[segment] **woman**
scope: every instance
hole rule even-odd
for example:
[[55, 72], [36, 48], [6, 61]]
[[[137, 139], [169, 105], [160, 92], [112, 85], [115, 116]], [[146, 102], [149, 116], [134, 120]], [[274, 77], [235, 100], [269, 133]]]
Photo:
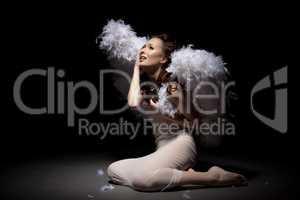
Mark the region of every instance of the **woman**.
[[[207, 172], [199, 172], [192, 169], [195, 164], [197, 156], [196, 145], [192, 135], [188, 134], [184, 129], [177, 130], [175, 134], [164, 134], [158, 129], [154, 131], [157, 144], [157, 148], [155, 152], [143, 157], [120, 160], [109, 165], [107, 172], [109, 177], [114, 183], [128, 186], [136, 190], [143, 191], [163, 191], [178, 186], [190, 184], [213, 186], [226, 186], [243, 184], [246, 180], [245, 177], [239, 174], [230, 172], [216, 166], [212, 167]], [[163, 34], [154, 36], [140, 49], [135, 65], [128, 95], [128, 105], [133, 108], [141, 107], [145, 110], [155, 110], [159, 107], [157, 101], [153, 98], [144, 98], [145, 95], [152, 91], [151, 89], [141, 89], [140, 80], [141, 73], [146, 73], [157, 85], [167, 84], [167, 91], [169, 95], [174, 95], [179, 98], [173, 98], [172, 103], [179, 109], [174, 118], [158, 113], [148, 115], [157, 123], [176, 123], [181, 127], [183, 119], [190, 120], [191, 115], [182, 109], [184, 102], [179, 99], [184, 94], [178, 82], [170, 81], [169, 73], [165, 70], [170, 62], [170, 56], [175, 47], [174, 43], [170, 41], [167, 35]]]

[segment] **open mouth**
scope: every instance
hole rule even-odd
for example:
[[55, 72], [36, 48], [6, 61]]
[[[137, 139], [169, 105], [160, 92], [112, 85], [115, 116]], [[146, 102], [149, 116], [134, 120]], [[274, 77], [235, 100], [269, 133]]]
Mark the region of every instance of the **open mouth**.
[[146, 56], [142, 55], [141, 54], [140, 59], [141, 62], [146, 60], [148, 58]]

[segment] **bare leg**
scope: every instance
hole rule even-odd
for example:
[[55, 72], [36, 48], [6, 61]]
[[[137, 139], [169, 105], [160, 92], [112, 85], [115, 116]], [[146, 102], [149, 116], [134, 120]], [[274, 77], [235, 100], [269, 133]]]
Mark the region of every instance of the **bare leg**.
[[197, 172], [190, 168], [188, 171], [184, 171], [179, 184], [181, 185], [190, 184], [200, 185], [217, 186], [223, 186], [238, 185], [245, 184], [247, 179], [243, 176], [239, 174], [230, 172], [223, 169], [215, 166], [210, 168], [207, 172]]

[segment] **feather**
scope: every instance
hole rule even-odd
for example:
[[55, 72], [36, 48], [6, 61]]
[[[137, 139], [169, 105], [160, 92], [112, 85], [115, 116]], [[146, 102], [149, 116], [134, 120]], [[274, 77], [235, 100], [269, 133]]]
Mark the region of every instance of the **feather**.
[[167, 98], [167, 84], [162, 84], [158, 92], [159, 101], [158, 102], [158, 106], [160, 113], [169, 115], [170, 116], [173, 118], [174, 118], [175, 114], [177, 111], [177, 110], [171, 103]]
[[134, 31], [132, 29], [130, 25], [126, 25], [123, 20], [119, 20], [115, 21], [114, 20], [110, 20], [106, 26], [104, 26], [102, 34], [99, 36], [101, 39], [100, 46], [99, 44], [100, 49], [105, 50], [108, 54], [110, 58], [124, 59], [128, 61], [134, 61], [136, 58], [139, 49], [145, 44], [147, 40], [146, 37], [138, 37]]
[[[210, 52], [198, 49], [193, 49], [191, 44], [175, 51], [171, 55], [171, 63], [166, 69], [166, 71], [171, 73], [171, 79], [177, 79], [179, 83], [183, 85], [188, 92], [194, 89], [200, 81], [206, 80], [221, 81], [225, 80], [226, 76], [227, 70], [221, 56], [217, 56]], [[104, 27], [101, 35], [99, 36], [101, 40], [99, 48], [106, 51], [110, 59], [114, 61], [111, 63], [129, 74], [132, 63], [136, 59], [139, 49], [146, 43], [147, 39], [146, 37], [138, 37], [131, 27], [130, 25], [125, 24], [123, 20], [110, 20]], [[158, 92], [159, 100], [158, 102], [160, 113], [169, 115], [173, 118], [177, 110], [169, 101], [167, 97], [167, 85], [163, 84]], [[118, 87], [122, 88], [120, 84]], [[123, 89], [120, 91], [126, 91]]]
[[226, 73], [223, 60], [221, 56], [216, 56], [212, 53], [208, 52], [204, 50], [196, 49], [192, 49], [192, 45], [189, 45], [173, 52], [171, 56], [171, 63], [166, 70], [171, 73], [172, 73], [171, 77], [174, 78], [176, 77], [179, 82], [180, 83], [185, 86], [189, 85], [193, 88], [202, 80], [212, 79], [222, 81], [225, 77], [225, 73]]

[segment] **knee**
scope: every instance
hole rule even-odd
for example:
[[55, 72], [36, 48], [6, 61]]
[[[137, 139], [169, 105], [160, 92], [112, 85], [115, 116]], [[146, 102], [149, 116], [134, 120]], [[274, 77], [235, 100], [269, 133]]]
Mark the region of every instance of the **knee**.
[[113, 173], [114, 169], [113, 164], [115, 163], [112, 163], [108, 166], [107, 171], [108, 177], [111, 177]]
[[155, 190], [158, 183], [156, 179], [152, 177], [150, 177], [144, 174], [140, 174], [135, 176], [134, 177], [132, 181], [132, 185], [135, 189], [143, 191], [151, 191]]
[[119, 175], [120, 173], [120, 167], [118, 163], [119, 162], [114, 162], [110, 164], [107, 169], [107, 174], [110, 180], [114, 181], [116, 178], [117, 177], [121, 176]]
[[[121, 167], [120, 162], [121, 161], [117, 161], [110, 164], [107, 169], [107, 174], [110, 180], [114, 182], [115, 183], [119, 184], [122, 182], [121, 179], [125, 179], [124, 178], [122, 170], [125, 170]], [[145, 178], [144, 173], [139, 173], [137, 174], [132, 171], [131, 174], [130, 178], [128, 180], [129, 184], [135, 189], [139, 190], [143, 190], [146, 188], [150, 187], [149, 182], [147, 182]]]
[[161, 174], [164, 170], [163, 169], [159, 169], [152, 172], [145, 172], [135, 175], [132, 181], [132, 186], [137, 189], [139, 190], [146, 191], [156, 191], [162, 189], [165, 185], [166, 180], [163, 179], [168, 179], [165, 173]]

